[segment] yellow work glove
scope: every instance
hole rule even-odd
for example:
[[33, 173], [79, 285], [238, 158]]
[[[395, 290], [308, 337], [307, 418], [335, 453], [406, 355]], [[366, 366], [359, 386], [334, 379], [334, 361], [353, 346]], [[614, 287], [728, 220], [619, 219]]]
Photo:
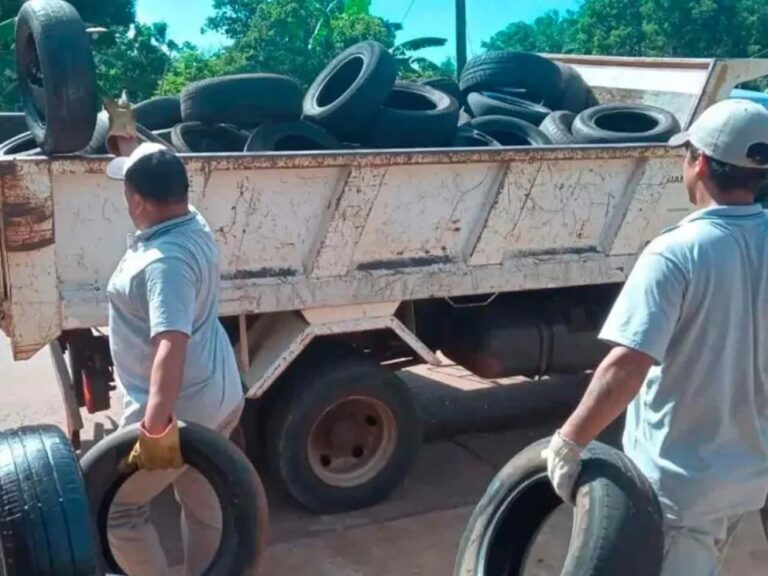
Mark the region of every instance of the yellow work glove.
[[115, 155], [119, 155], [119, 148], [117, 143], [117, 139], [121, 138], [129, 140], [138, 140], [135, 115], [128, 99], [126, 91], [123, 91], [121, 98], [116, 102], [110, 98], [106, 97], [102, 100], [109, 117], [109, 129], [106, 141], [107, 148], [109, 152]]
[[180, 448], [180, 443], [178, 423], [175, 415], [167, 429], [159, 435], [152, 435], [146, 432], [143, 421], [139, 428], [139, 438], [124, 464], [123, 469], [161, 470], [182, 468], [184, 464]]

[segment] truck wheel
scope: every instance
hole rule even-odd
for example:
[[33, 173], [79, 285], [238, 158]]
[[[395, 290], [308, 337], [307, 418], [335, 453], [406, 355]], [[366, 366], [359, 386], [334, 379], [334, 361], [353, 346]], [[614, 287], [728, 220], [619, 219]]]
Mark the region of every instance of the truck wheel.
[[[209, 481], [221, 504], [223, 527], [220, 544], [210, 565], [202, 575], [209, 576], [256, 574], [266, 546], [269, 517], [266, 497], [260, 478], [244, 454], [225, 437], [200, 425], [180, 423], [181, 448], [184, 462], [197, 470]], [[96, 528], [97, 538], [103, 566], [110, 573], [122, 573], [109, 548], [107, 534], [107, 523], [110, 506], [119, 489], [134, 472], [120, 472], [120, 462], [129, 455], [138, 438], [138, 426], [131, 426], [120, 430], [100, 442], [84, 455], [81, 461], [91, 512]]]
[[459, 113], [459, 105], [457, 100], [445, 93], [425, 85], [407, 82], [397, 82], [395, 86], [370, 125], [369, 132], [363, 139], [363, 144], [378, 148], [421, 148], [449, 146], [457, 128]]
[[356, 141], [375, 114], [387, 99], [395, 83], [397, 71], [397, 64], [393, 55], [382, 45], [374, 41], [365, 41], [348, 48], [331, 61], [328, 65], [318, 76], [305, 95], [303, 105], [304, 117], [322, 126], [346, 141]]
[[400, 484], [416, 458], [421, 443], [422, 429], [420, 418], [408, 389], [396, 375], [368, 359], [351, 355], [342, 357], [327, 355], [316, 355], [294, 368], [279, 384], [268, 404], [266, 435], [268, 463], [273, 474], [296, 501], [315, 513], [337, 513], [366, 507], [381, 502]]
[[488, 116], [471, 120], [467, 125], [486, 134], [504, 146], [516, 147], [521, 146], [545, 146], [552, 145], [550, 138], [535, 126], [520, 119], [502, 116]]
[[322, 128], [306, 121], [292, 121], [290, 122], [265, 122], [254, 130], [245, 147], [245, 152], [279, 151], [307, 151], [330, 150], [340, 150], [343, 146], [334, 136]]
[[573, 123], [572, 131], [575, 138], [581, 143], [604, 144], [629, 143], [667, 143], [672, 136], [680, 132], [681, 128], [679, 122], [672, 113], [657, 107], [640, 104], [607, 104], [590, 108], [578, 115]]
[[95, 125], [97, 108], [95, 63], [85, 25], [76, 10], [64, 0], [31, 0], [22, 4], [17, 18], [15, 46], [19, 88], [29, 128], [38, 145], [48, 154], [71, 153], [81, 150], [88, 144]]
[[542, 123], [540, 128], [552, 141], [556, 145], [566, 145], [579, 144], [578, 140], [574, 137], [571, 131], [572, 125], [575, 118], [575, 114], [568, 111], [557, 111], [550, 114]]
[[156, 131], [170, 129], [182, 122], [181, 109], [180, 101], [179, 97], [156, 97], [136, 104], [133, 108], [135, 114], [136, 122], [151, 131]]
[[549, 108], [526, 100], [505, 94], [490, 92], [474, 92], [467, 96], [468, 107], [474, 117], [495, 116], [506, 116], [520, 119], [537, 126], [552, 112]]
[[[570, 546], [561, 576], [658, 576], [662, 564], [664, 544], [662, 511], [654, 490], [636, 466], [622, 453], [595, 441], [585, 452], [582, 471], [577, 482], [577, 493], [574, 522]], [[548, 445], [549, 438], [535, 443], [518, 454], [497, 474], [472, 515], [463, 535], [454, 572], [455, 576], [511, 576], [523, 573], [529, 549], [547, 518], [562, 502], [551, 486], [542, 452]]]
[[63, 432], [54, 426], [35, 426], [6, 431], [0, 434], [0, 557], [0, 572], [8, 576], [29, 576], [62, 574], [83, 575], [97, 573], [95, 534], [91, 523], [84, 483], [76, 455]]

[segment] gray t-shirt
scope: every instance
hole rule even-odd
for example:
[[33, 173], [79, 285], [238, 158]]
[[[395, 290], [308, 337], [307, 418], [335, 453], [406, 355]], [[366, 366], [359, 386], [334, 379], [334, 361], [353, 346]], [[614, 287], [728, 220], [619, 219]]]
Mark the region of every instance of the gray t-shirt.
[[651, 242], [639, 259], [612, 310], [599, 337], [645, 353], [657, 361], [627, 413], [624, 440], [624, 451], [633, 459], [655, 487], [668, 517], [686, 524], [762, 508], [768, 488], [768, 218], [759, 205], [713, 207], [696, 212]]
[[218, 249], [207, 223], [193, 208], [189, 214], [163, 223], [129, 237], [129, 246], [108, 284], [110, 346], [118, 378], [124, 390], [123, 424], [135, 423], [143, 418], [149, 394], [150, 376], [155, 350], [151, 338], [166, 331], [180, 331], [190, 336], [182, 385], [175, 413], [179, 419], [215, 427], [239, 404], [244, 396], [234, 352], [218, 317], [220, 281]]

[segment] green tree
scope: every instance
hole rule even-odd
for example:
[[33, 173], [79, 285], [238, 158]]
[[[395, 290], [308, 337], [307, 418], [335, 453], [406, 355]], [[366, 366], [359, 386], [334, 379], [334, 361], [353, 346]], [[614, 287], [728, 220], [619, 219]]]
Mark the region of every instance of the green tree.
[[237, 65], [223, 60], [220, 54], [205, 54], [192, 44], [186, 43], [175, 53], [166, 73], [160, 81], [156, 91], [156, 95], [178, 95], [183, 89], [189, 83], [230, 73], [236, 71]]
[[570, 11], [563, 15], [556, 11], [550, 11], [538, 18], [532, 23], [520, 22], [513, 22], [490, 38], [487, 42], [482, 43], [483, 48], [489, 50], [505, 50], [534, 51], [548, 53], [566, 53], [572, 51], [572, 31], [576, 21], [575, 13]]

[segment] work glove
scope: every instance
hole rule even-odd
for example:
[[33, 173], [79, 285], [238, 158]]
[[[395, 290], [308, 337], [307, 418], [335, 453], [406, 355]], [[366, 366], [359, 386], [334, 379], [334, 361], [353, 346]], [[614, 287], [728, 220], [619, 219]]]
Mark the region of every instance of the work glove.
[[106, 140], [107, 149], [112, 154], [120, 156], [120, 148], [118, 143], [120, 139], [134, 141], [138, 141], [138, 138], [135, 115], [127, 96], [127, 92], [124, 90], [120, 98], [117, 102], [108, 97], [103, 97], [103, 103], [109, 118], [109, 128]]
[[142, 421], [139, 427], [139, 437], [130, 454], [121, 465], [121, 471], [140, 469], [150, 471], [155, 470], [178, 469], [184, 466], [180, 445], [178, 422], [175, 415], [166, 430], [159, 435], [152, 435], [147, 432]]
[[568, 504], [575, 505], [574, 492], [576, 481], [581, 469], [581, 462], [582, 448], [566, 438], [558, 430], [553, 436], [547, 449], [542, 452], [542, 456], [546, 459], [548, 475], [556, 493]]

